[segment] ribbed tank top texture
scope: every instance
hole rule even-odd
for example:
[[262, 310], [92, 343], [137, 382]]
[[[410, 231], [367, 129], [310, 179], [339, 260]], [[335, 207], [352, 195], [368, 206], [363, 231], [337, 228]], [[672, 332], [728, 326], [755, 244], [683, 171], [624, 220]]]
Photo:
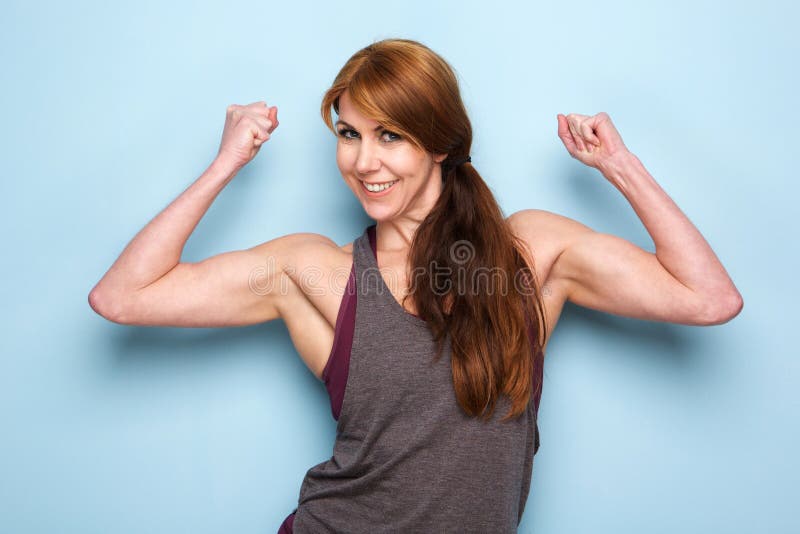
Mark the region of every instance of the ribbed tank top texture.
[[[447, 337], [441, 359], [435, 360], [436, 344], [425, 320], [405, 310], [390, 292], [378, 269], [374, 223], [353, 244], [353, 264], [337, 318], [332, 350], [322, 376], [330, 396], [332, 413], [338, 423], [332, 457], [310, 468], [302, 482], [297, 509], [283, 522], [278, 533], [346, 532], [350, 533], [405, 532], [516, 532], [529, 493], [534, 457], [540, 444], [536, 419], [542, 390], [538, 387], [525, 413], [515, 420], [500, 422], [510, 406], [508, 398], [502, 395], [489, 422], [468, 416], [460, 409], [453, 389], [450, 341]], [[535, 358], [534, 377], [540, 385], [543, 373], [540, 358]]]

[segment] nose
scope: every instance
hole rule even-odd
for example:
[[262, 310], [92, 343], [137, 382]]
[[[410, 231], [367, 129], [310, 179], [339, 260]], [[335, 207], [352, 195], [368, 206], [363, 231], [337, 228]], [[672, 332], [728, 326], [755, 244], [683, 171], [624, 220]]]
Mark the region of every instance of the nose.
[[362, 141], [359, 145], [359, 149], [356, 161], [356, 171], [360, 174], [369, 174], [378, 170], [381, 164], [378, 152], [378, 147], [374, 146], [372, 142], [368, 141]]

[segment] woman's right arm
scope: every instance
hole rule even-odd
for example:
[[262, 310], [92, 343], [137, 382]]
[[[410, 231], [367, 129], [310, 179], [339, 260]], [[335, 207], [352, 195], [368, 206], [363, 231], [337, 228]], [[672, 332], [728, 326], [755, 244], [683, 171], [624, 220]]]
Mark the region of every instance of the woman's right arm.
[[89, 303], [96, 312], [109, 320], [124, 324], [175, 326], [237, 326], [267, 321], [278, 317], [282, 283], [281, 279], [294, 257], [305, 249], [318, 247], [327, 239], [315, 234], [293, 234], [272, 240], [249, 249], [219, 254], [196, 263], [181, 263], [180, 259], [184, 246], [192, 232], [215, 198], [240, 169], [253, 158], [278, 124], [276, 108], [268, 108], [263, 101], [245, 106], [229, 106], [219, 153], [208, 169], [188, 188], [139, 232], [89, 294]]

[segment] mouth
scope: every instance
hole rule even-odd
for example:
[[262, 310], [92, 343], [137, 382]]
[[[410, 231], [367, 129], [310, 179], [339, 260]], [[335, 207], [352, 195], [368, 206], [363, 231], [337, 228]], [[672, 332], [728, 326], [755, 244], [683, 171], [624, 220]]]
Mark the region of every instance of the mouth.
[[368, 184], [362, 181], [361, 186], [362, 190], [370, 197], [379, 197], [388, 194], [399, 181], [398, 179], [393, 181], [373, 184]]

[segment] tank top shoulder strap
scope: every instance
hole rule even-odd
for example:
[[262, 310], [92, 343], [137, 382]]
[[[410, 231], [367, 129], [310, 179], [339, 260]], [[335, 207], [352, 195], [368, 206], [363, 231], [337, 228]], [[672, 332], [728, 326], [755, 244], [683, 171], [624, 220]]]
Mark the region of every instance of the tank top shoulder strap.
[[[322, 379], [325, 384], [330, 399], [332, 415], [335, 420], [339, 418], [349, 371], [350, 355], [352, 347], [355, 324], [355, 316], [357, 305], [356, 264], [363, 265], [364, 261], [359, 255], [359, 251], [365, 240], [372, 245], [373, 254], [375, 249], [374, 242], [374, 225], [366, 229], [353, 243], [353, 262], [337, 315], [331, 352], [322, 373]], [[372, 228], [373, 236], [370, 241], [368, 234], [369, 228]]]

